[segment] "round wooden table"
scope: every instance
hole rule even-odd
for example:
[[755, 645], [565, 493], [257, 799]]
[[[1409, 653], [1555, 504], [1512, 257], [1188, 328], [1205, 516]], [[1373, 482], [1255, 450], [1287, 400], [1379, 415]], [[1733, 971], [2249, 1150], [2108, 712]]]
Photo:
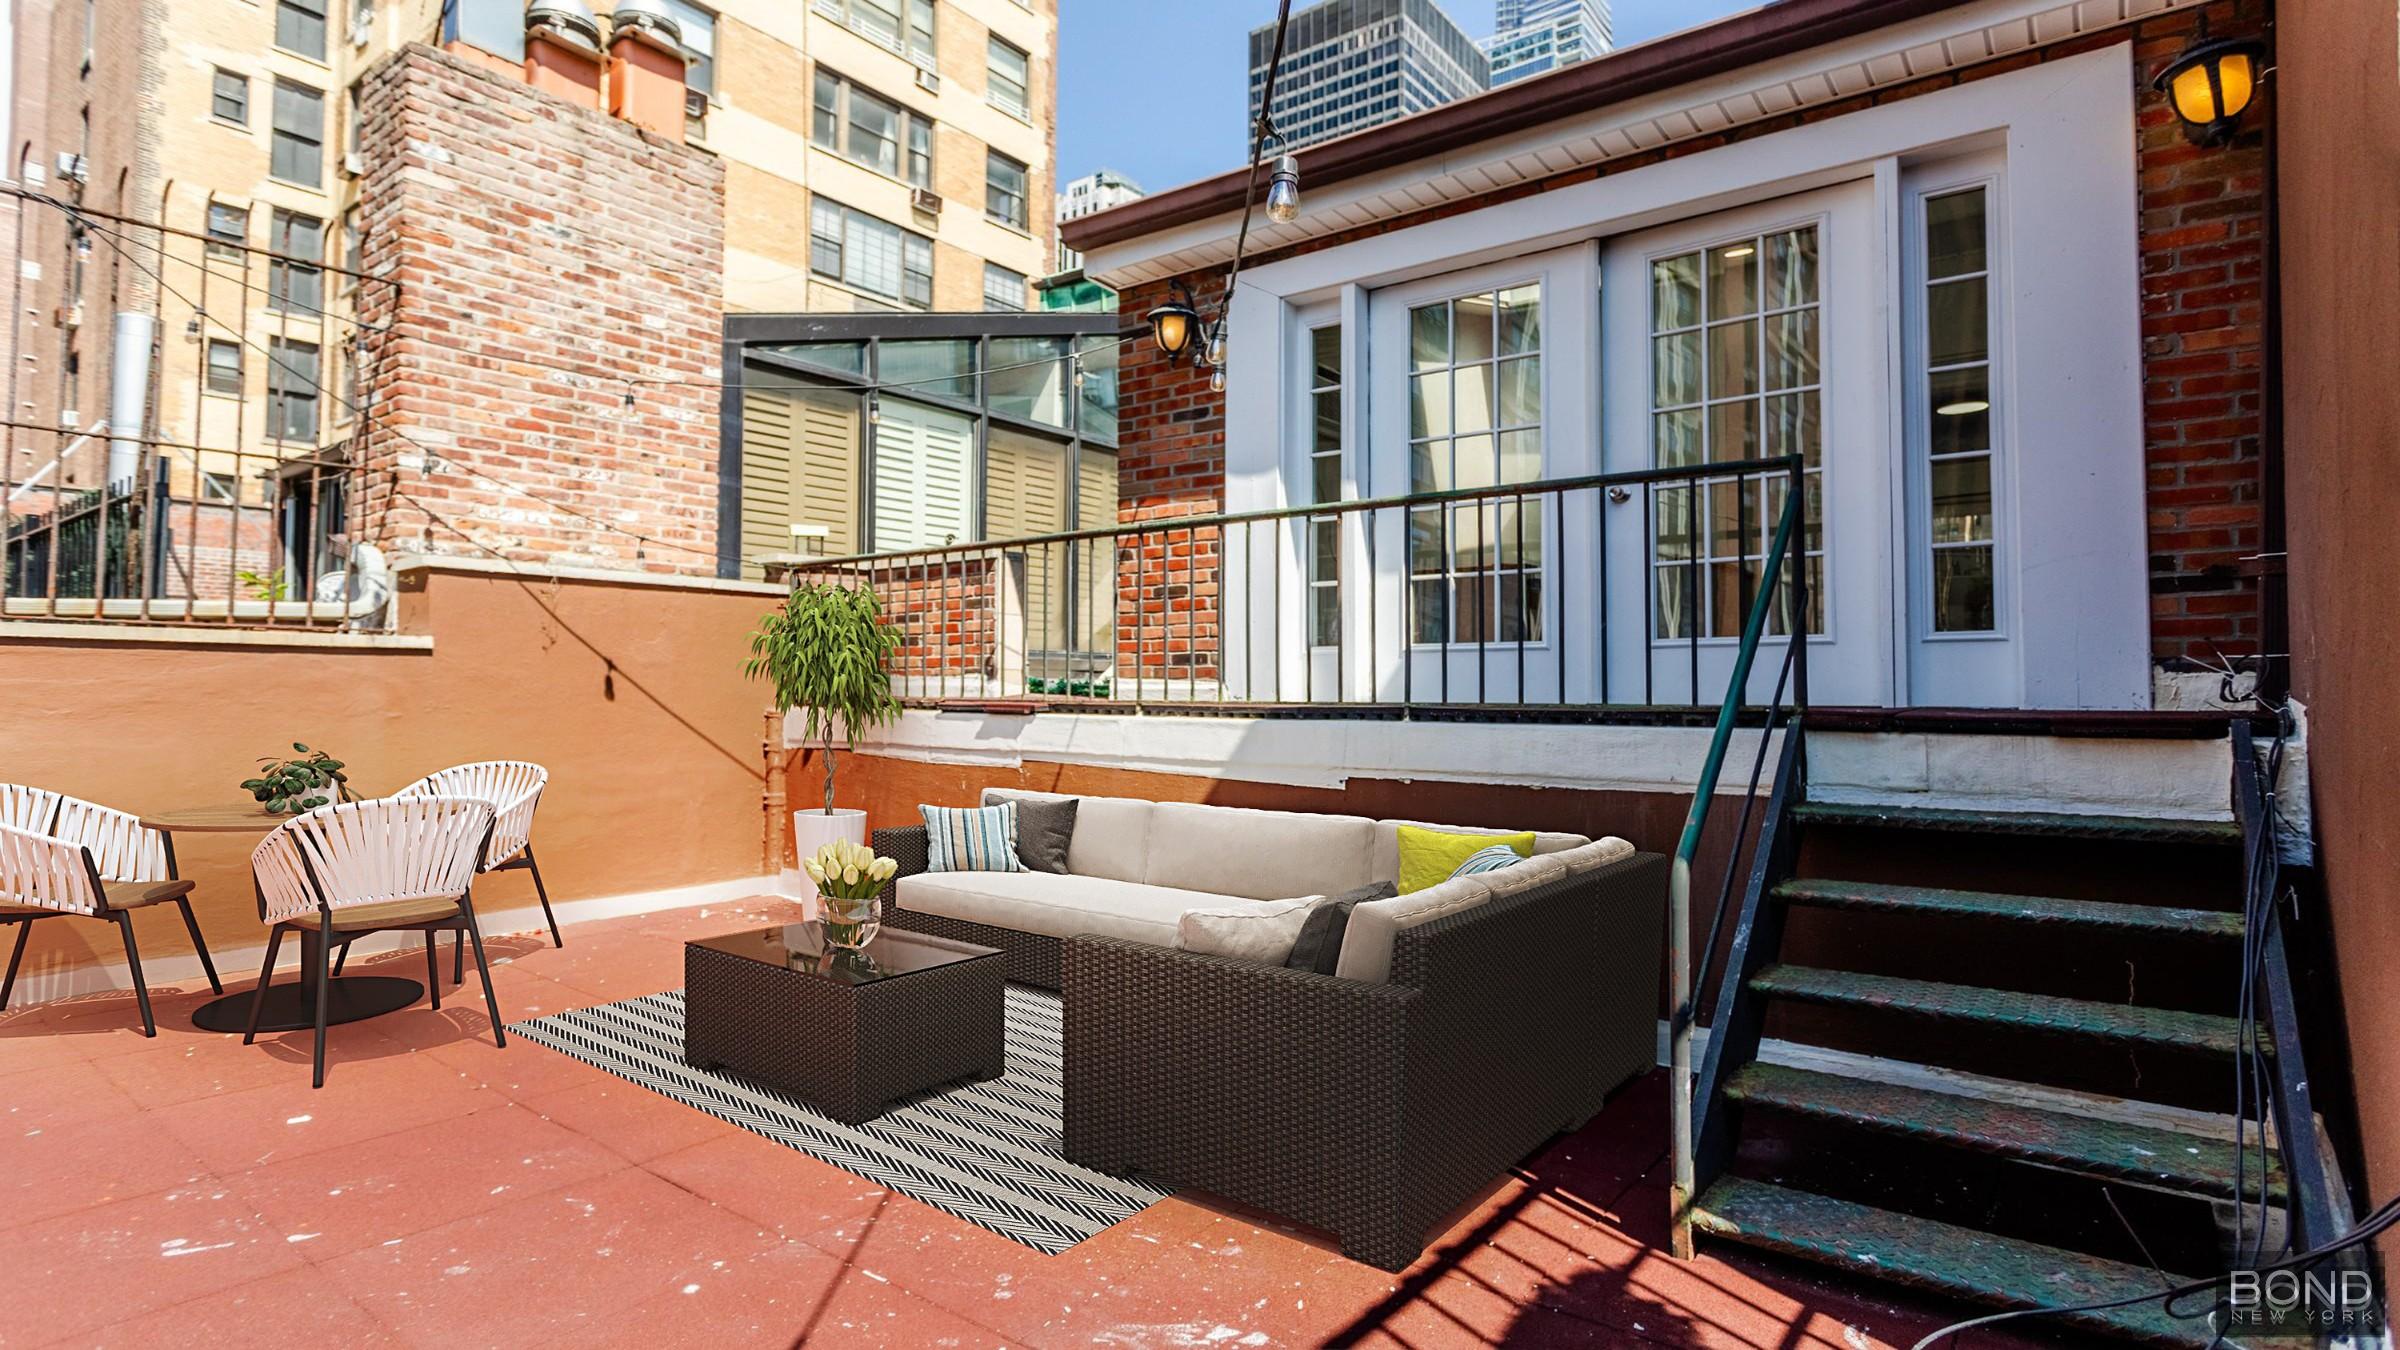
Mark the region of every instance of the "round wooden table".
[[[140, 824], [163, 833], [170, 876], [178, 876], [174, 838], [177, 833], [265, 835], [291, 817], [268, 813], [255, 803], [191, 807], [143, 815]], [[337, 976], [331, 982], [328, 999], [328, 1024], [348, 1023], [406, 1008], [425, 994], [424, 985], [398, 976]], [[305, 979], [268, 989], [257, 1026], [260, 1032], [304, 1030], [314, 1027], [314, 1002]], [[193, 1013], [192, 1023], [202, 1030], [238, 1034], [248, 1030], [252, 993], [226, 995], [201, 1006]]]

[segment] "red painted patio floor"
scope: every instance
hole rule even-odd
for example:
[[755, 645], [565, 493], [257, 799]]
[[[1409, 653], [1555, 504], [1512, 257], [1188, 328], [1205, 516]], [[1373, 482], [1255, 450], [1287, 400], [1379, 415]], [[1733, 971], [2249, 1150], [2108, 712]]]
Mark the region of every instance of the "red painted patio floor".
[[[1664, 1088], [1656, 1074], [1623, 1091], [1583, 1132], [1554, 1144], [1466, 1209], [1411, 1270], [1395, 1275], [1343, 1260], [1328, 1242], [1195, 1195], [1174, 1197], [1058, 1256], [1046, 1256], [521, 1039], [493, 1047], [479, 994], [446, 991], [443, 1012], [424, 1006], [332, 1030], [328, 1087], [310, 1090], [307, 1032], [241, 1042], [189, 1026], [206, 989], [161, 993], [157, 1039], [140, 1037], [130, 995], [97, 996], [0, 1014], [0, 1346], [221, 1346], [305, 1341], [338, 1346], [1295, 1346], [1905, 1346], [1954, 1314], [1716, 1250], [1687, 1265], [1664, 1254]], [[798, 917], [796, 906], [765, 899], [575, 926], [563, 951], [525, 935], [495, 938], [497, 994], [507, 1021], [677, 987], [683, 939]], [[393, 956], [393, 973], [421, 976], [421, 958]]]

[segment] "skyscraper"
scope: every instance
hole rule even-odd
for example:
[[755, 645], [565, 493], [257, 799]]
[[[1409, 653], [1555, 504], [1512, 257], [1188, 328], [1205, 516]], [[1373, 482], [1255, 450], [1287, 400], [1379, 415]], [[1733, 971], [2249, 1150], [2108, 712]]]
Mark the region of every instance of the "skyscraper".
[[[1291, 16], [1270, 117], [1287, 147], [1306, 146], [1486, 91], [1491, 60], [1433, 0], [1325, 0]], [[1256, 118], [1275, 38], [1273, 24], [1252, 30], [1249, 39], [1250, 83], [1244, 147]]]
[[1490, 61], [1491, 88], [1603, 54], [1613, 47], [1610, 0], [1498, 0], [1496, 33], [1481, 44]]

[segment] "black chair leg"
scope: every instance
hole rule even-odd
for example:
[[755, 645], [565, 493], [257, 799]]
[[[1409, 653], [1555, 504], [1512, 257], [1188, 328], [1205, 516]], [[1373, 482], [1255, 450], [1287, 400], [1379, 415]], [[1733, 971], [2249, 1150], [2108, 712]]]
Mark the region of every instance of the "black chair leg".
[[313, 947], [315, 987], [314, 1014], [313, 1087], [322, 1088], [326, 1076], [325, 1050], [329, 1013], [331, 967], [329, 934], [319, 933], [314, 935]]
[[222, 994], [224, 990], [207, 945], [198, 926], [188, 899], [179, 898], [176, 902], [181, 912], [182, 918], [214, 993]]
[[455, 936], [453, 956], [454, 960], [453, 985], [463, 985], [464, 960], [467, 942], [463, 932]]
[[271, 931], [258, 982], [255, 988], [243, 1041], [245, 1045], [254, 1043], [266, 993], [269, 987], [284, 932], [282, 925], [277, 925]]
[[142, 1016], [145, 1036], [154, 1038], [157, 1032], [129, 912], [120, 910], [112, 915], [119, 926], [128, 961], [129, 969]]
[[536, 888], [538, 899], [553, 937], [554, 947], [563, 947], [563, 938], [551, 907], [531, 845], [528, 843], [525, 850], [526, 864]]
[[18, 930], [4, 980], [0, 980], [0, 1009], [5, 1011], [30, 934], [31, 920], [24, 920], [15, 925]]
[[505, 1040], [501, 1025], [502, 1019], [490, 977], [478, 926], [470, 902], [462, 895], [460, 906], [465, 935], [473, 944], [478, 970], [484, 990], [487, 1014], [491, 1021], [496, 1045], [505, 1048]]
[[340, 946], [332, 968], [332, 974], [337, 977], [342, 974], [351, 945], [350, 941], [345, 940]]
[[438, 1011], [441, 1006], [437, 954], [438, 938], [437, 931], [429, 928], [424, 931], [424, 945], [428, 976], [427, 986], [430, 996], [432, 1009]]

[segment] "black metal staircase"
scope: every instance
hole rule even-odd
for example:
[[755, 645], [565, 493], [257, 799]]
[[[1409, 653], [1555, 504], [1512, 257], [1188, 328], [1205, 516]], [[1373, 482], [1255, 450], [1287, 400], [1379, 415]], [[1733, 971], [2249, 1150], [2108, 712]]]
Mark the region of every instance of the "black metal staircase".
[[[1679, 1251], [1695, 1233], [1990, 1307], [2051, 1309], [2146, 1296], [2220, 1269], [2220, 1226], [2229, 1214], [2249, 1233], [2273, 1218], [2302, 1243], [2337, 1235], [2298, 1052], [2271, 869], [2258, 856], [2271, 850], [2247, 724], [2234, 723], [2237, 824], [1863, 806], [1808, 801], [1802, 717], [1792, 719], [1714, 995], [1706, 1052], [1694, 1075], [1688, 1204], [1676, 1217]], [[2278, 1080], [2276, 1139], [2298, 1144], [2288, 1173], [2280, 1154], [2213, 1133], [2179, 1110], [2114, 1109], [2187, 1085], [2180, 1107], [2221, 1117], [2237, 1114], [2230, 1087], [2242, 1055], [2253, 1078]], [[2150, 1300], [2053, 1319], [2083, 1329], [2160, 1345], [2209, 1346], [2211, 1329]], [[2119, 896], [2085, 869], [2111, 855], [2131, 892], [2153, 861], [2189, 869], [2200, 854], [2222, 881], [2205, 896]], [[2076, 861], [2038, 895], [1958, 888], [1996, 869], [2021, 878], [2049, 848], [2074, 848]], [[2060, 989], [2088, 949], [2125, 968], [2116, 987]], [[1951, 1050], [1974, 1047], [2007, 1078], [1943, 1071]], [[1913, 1044], [1921, 1053], [1812, 1052], [1861, 1044]], [[1771, 1022], [1783, 1054], [1760, 1058]], [[2006, 868], [1979, 869], [1977, 851], [2006, 860]], [[1845, 876], [1862, 859], [1874, 880]]]

